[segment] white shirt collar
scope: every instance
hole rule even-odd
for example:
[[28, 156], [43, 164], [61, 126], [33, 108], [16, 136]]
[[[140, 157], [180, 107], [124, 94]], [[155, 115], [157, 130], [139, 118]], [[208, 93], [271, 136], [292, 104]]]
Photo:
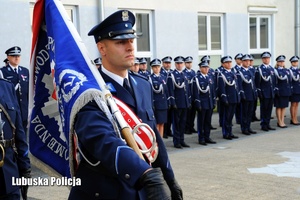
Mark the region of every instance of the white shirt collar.
[[17, 69], [17, 71], [19, 71], [18, 68], [18, 66], [14, 67], [9, 64], [9, 66], [10, 66], [12, 70]]
[[207, 77], [207, 73], [206, 75], [200, 72], [203, 77]]
[[[122, 86], [123, 86], [124, 78], [109, 71], [103, 66], [102, 65], [102, 69], [101, 67], [103, 73], [104, 73], [110, 77], [114, 80], [119, 84]], [[128, 78], [128, 73], [127, 73], [125, 78], [129, 79]]]
[[241, 67], [246, 70], [247, 71], [248, 71], [250, 66], [247, 68], [243, 66]]

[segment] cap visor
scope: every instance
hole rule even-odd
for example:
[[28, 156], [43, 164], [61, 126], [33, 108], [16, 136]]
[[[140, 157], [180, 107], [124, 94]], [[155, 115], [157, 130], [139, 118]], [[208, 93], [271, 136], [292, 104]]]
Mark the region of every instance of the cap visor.
[[117, 40], [132, 39], [138, 38], [137, 37], [137, 36], [133, 34], [122, 34], [124, 35], [119, 35], [112, 38], [110, 38], [108, 39]]

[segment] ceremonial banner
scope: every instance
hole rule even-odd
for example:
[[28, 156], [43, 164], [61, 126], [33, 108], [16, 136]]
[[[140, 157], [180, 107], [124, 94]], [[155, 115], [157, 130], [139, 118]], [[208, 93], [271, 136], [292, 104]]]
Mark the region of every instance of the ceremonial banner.
[[37, 158], [52, 168], [63, 176], [70, 177], [69, 158], [70, 130], [74, 122], [74, 118], [76, 114], [85, 104], [96, 96], [102, 95], [99, 84], [100, 75], [97, 69], [89, 58], [87, 51], [82, 41], [73, 24], [70, 20], [61, 2], [57, 0], [38, 0], [35, 5], [33, 16], [33, 32], [31, 56], [31, 82], [32, 96], [30, 94], [32, 111], [30, 119], [29, 138], [30, 152]]

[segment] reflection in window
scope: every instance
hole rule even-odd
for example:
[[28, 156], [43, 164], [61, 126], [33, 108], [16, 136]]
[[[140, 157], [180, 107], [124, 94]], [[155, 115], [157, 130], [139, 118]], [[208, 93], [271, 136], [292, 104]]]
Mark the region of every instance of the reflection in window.
[[268, 42], [268, 31], [269, 23], [268, 18], [260, 18], [260, 47], [263, 48], [267, 48], [269, 47]]
[[150, 51], [150, 44], [149, 25], [149, 14], [147, 13], [136, 13], [136, 33], [138, 38], [137, 39], [137, 51]]
[[219, 16], [211, 16], [211, 49], [214, 50], [220, 50], [221, 48], [221, 20]]
[[249, 24], [250, 26], [250, 48], [252, 49], [256, 49], [257, 47], [257, 31], [256, 24], [257, 26], [256, 19], [257, 18], [250, 18]]
[[206, 16], [198, 16], [198, 42], [199, 40], [198, 49], [201, 50], [207, 50], [207, 23]]

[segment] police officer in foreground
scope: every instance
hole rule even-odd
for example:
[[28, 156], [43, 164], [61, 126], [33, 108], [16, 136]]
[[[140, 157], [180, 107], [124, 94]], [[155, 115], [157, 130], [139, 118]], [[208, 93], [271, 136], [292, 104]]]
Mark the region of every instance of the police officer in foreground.
[[26, 141], [26, 136], [23, 128], [22, 123], [19, 107], [16, 95], [13, 84], [6, 80], [0, 78], [0, 199], [18, 200], [22, 198], [20, 198], [20, 188], [23, 199], [27, 199], [27, 194], [28, 186], [14, 186], [12, 183], [13, 176], [15, 179], [23, 177], [26, 178], [30, 178], [31, 168], [30, 161], [28, 155], [28, 145]]
[[[142, 159], [119, 137], [110, 121], [104, 112], [100, 109], [95, 101], [91, 101], [81, 109], [77, 115], [74, 127], [77, 134], [80, 147], [85, 157], [81, 162], [76, 173], [76, 177], [81, 178], [81, 186], [76, 186], [71, 189], [69, 199], [122, 199], [126, 200], [145, 199], [172, 199], [182, 199], [182, 191], [175, 179], [164, 144], [156, 128], [156, 124], [152, 107], [151, 85], [145, 78], [133, 73], [129, 73], [128, 70], [134, 63], [134, 40], [136, 37], [133, 27], [135, 23], [135, 17], [129, 10], [119, 10], [108, 17], [103, 21], [90, 30], [89, 35], [94, 37], [98, 49], [102, 57], [102, 63], [101, 74], [105, 82], [110, 85], [112, 95], [118, 98], [126, 104], [143, 122], [148, 124], [153, 129], [155, 133], [159, 149], [159, 154], [152, 166]], [[100, 161], [99, 166], [92, 165]]]
[[260, 100], [260, 108], [261, 122], [260, 124], [263, 131], [275, 130], [276, 129], [270, 126], [270, 122], [272, 111], [274, 100], [275, 94], [274, 90], [276, 81], [274, 70], [272, 66], [270, 66], [270, 62], [271, 54], [270, 52], [263, 52], [261, 55], [262, 61], [264, 63], [257, 67], [257, 70], [255, 76], [255, 84], [257, 89], [257, 93]]
[[26, 68], [19, 65], [19, 64], [21, 60], [21, 48], [17, 46], [14, 46], [6, 50], [5, 54], [7, 54], [7, 58], [9, 63], [1, 69], [4, 78], [10, 81], [14, 84], [20, 109], [21, 113], [22, 122], [25, 133], [27, 133], [28, 115], [28, 111], [29, 89], [29, 70]]

